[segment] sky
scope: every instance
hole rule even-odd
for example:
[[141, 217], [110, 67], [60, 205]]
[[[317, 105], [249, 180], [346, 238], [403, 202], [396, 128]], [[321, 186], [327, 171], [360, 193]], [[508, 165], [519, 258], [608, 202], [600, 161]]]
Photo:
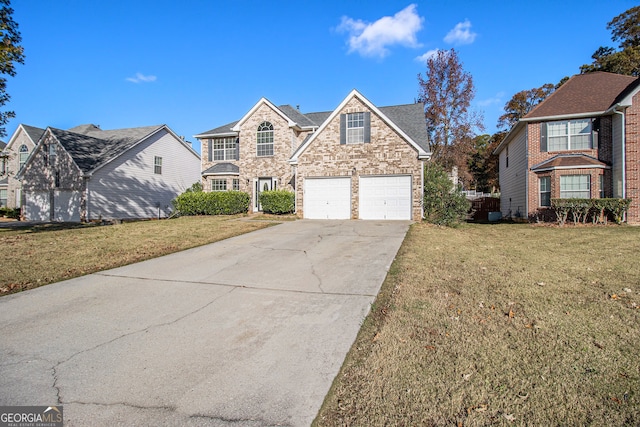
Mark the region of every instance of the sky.
[[307, 1], [199, 0], [67, 0], [61, 1], [13, 0], [14, 20], [18, 23], [25, 54], [25, 64], [17, 66], [17, 76], [8, 78], [7, 90], [12, 99], [2, 109], [15, 111], [16, 117], [6, 125], [7, 141], [20, 123], [43, 128], [48, 126], [65, 129], [89, 122], [110, 129], [166, 124], [177, 134], [187, 138], [198, 152], [201, 148], [193, 135], [239, 119], [264, 96], [276, 105], [298, 106], [303, 113], [334, 110], [353, 88], [378, 106], [414, 103], [419, 94], [417, 75], [426, 71], [425, 58], [439, 49], [456, 49], [465, 70], [471, 74], [477, 91], [471, 107], [484, 115], [485, 133], [493, 133], [506, 102], [518, 91], [541, 86], [578, 73], [580, 65], [591, 62], [591, 55], [600, 46], [616, 46], [606, 25], [612, 18], [637, 4], [628, 0], [503, 1], [479, 0], [380, 1], [330, 0]]

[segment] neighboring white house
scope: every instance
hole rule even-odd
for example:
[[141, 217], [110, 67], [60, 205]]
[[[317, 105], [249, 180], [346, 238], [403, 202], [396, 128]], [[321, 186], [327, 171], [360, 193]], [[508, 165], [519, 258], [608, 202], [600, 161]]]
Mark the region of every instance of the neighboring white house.
[[24, 194], [23, 216], [26, 220], [57, 221], [86, 221], [106, 219], [162, 218], [170, 215], [172, 208], [171, 201], [193, 184], [200, 181], [200, 157], [191, 146], [165, 125], [113, 130], [102, 130], [94, 125], [83, 125], [67, 130], [62, 130], [49, 127], [45, 130], [18, 176], [21, 181]]

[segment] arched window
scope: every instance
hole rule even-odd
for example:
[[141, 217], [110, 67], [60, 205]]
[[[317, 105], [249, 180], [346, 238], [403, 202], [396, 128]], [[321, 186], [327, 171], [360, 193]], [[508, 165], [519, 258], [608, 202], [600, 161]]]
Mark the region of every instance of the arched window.
[[273, 134], [273, 125], [266, 121], [261, 123], [258, 127], [257, 134], [257, 156], [273, 156], [274, 141]]
[[19, 169], [21, 169], [26, 162], [29, 156], [29, 151], [27, 146], [25, 145], [21, 145], [19, 149]]

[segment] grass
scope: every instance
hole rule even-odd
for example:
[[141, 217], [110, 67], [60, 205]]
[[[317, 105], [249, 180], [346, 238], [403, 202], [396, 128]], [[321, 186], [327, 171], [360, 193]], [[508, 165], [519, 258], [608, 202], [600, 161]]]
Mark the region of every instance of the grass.
[[171, 220], [131, 222], [114, 225], [50, 224], [13, 230], [0, 228], [0, 243], [3, 249], [3, 264], [0, 270], [0, 295], [16, 292], [83, 275], [148, 259], [217, 241], [272, 225], [268, 222], [252, 221], [233, 221], [239, 217], [211, 216], [183, 217]]
[[638, 261], [640, 250], [640, 228], [621, 226], [599, 227], [545, 227], [522, 224], [467, 225], [454, 229], [415, 223], [410, 229], [378, 297], [324, 403], [314, 426], [394, 426], [577, 425], [638, 425], [640, 418], [640, 272]]

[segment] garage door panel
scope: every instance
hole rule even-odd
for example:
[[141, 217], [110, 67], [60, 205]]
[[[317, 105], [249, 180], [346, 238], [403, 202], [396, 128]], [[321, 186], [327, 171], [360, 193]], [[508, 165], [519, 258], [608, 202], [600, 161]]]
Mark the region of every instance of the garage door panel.
[[34, 221], [50, 221], [50, 206], [49, 191], [30, 191], [25, 193], [25, 211], [24, 215], [27, 220]]
[[54, 221], [73, 222], [80, 222], [80, 194], [76, 191], [56, 191], [54, 194]]
[[411, 220], [412, 198], [411, 176], [377, 176], [375, 177], [361, 177], [359, 183], [359, 215], [360, 219], [404, 220]]
[[351, 178], [306, 178], [304, 184], [304, 217], [310, 219], [349, 219], [351, 216]]

